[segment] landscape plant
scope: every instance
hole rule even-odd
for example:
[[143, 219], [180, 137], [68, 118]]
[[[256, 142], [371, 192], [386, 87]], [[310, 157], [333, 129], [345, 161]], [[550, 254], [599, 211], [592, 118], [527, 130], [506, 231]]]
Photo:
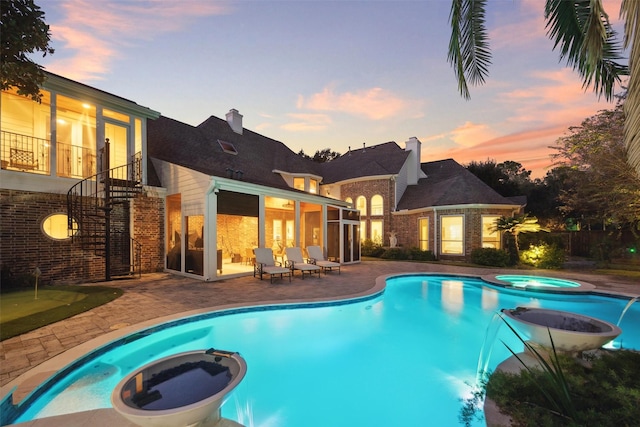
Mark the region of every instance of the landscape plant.
[[505, 251], [500, 249], [492, 248], [477, 248], [471, 251], [471, 261], [475, 264], [487, 266], [500, 267], [506, 267], [511, 265], [510, 255]]

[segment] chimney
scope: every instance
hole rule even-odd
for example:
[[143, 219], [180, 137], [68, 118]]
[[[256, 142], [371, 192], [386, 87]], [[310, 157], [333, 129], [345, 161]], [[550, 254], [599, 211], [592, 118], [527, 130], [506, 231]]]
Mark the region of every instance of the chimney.
[[231, 109], [226, 115], [226, 119], [232, 130], [236, 133], [242, 135], [243, 133], [243, 129], [242, 120], [243, 116], [235, 109]]
[[405, 142], [406, 146], [405, 150], [411, 153], [408, 158], [407, 185], [416, 185], [421, 175], [421, 143], [416, 137], [412, 137]]

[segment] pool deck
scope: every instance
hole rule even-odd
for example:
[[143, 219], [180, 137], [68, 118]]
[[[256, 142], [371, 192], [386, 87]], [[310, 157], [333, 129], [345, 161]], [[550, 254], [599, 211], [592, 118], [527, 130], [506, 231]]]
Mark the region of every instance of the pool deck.
[[[18, 399], [49, 375], [87, 352], [108, 342], [142, 328], [188, 315], [229, 307], [346, 299], [371, 294], [380, 288], [380, 281], [376, 286], [376, 278], [386, 275], [404, 273], [435, 273], [458, 274], [487, 277], [496, 274], [516, 274], [548, 276], [591, 283], [596, 286], [596, 291], [634, 296], [640, 296], [640, 285], [633, 278], [592, 274], [587, 270], [573, 271], [523, 270], [455, 266], [432, 263], [367, 260], [359, 264], [343, 265], [341, 273], [331, 272], [322, 276], [302, 279], [299, 275], [294, 277], [290, 284], [287, 278], [272, 283], [249, 276], [212, 282], [206, 282], [165, 273], [146, 274], [140, 279], [120, 280], [98, 284], [123, 289], [125, 294], [109, 303], [73, 317], [16, 337], [0, 342], [0, 394], [3, 398], [15, 388], [14, 399]], [[75, 415], [63, 423], [68, 426], [92, 424], [92, 427], [129, 425], [111, 410], [99, 410]], [[44, 419], [20, 425], [36, 427], [61, 425], [61, 420]]]

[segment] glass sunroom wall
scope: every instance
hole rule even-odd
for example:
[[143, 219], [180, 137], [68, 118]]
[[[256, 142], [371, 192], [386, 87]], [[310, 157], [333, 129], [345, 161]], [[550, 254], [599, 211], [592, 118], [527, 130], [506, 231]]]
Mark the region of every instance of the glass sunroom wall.
[[56, 101], [56, 165], [57, 175], [62, 177], [81, 178], [88, 177], [96, 173], [96, 107], [88, 103], [57, 94]]
[[296, 228], [295, 213], [295, 204], [293, 200], [282, 198], [266, 196], [265, 199], [265, 247], [272, 249], [275, 257], [279, 261], [284, 261], [285, 248], [296, 246], [296, 241], [295, 232]]
[[167, 269], [178, 271], [182, 271], [181, 265], [182, 255], [182, 221], [181, 198], [180, 194], [166, 196], [167, 233], [166, 236], [166, 244], [167, 252], [166, 256], [167, 260]]
[[18, 95], [15, 89], [2, 91], [0, 102], [1, 156], [1, 165], [2, 169], [42, 174], [49, 174], [51, 170], [51, 157], [50, 153], [51, 133], [51, 95], [49, 91], [42, 90], [42, 102], [38, 103], [24, 96]]
[[300, 202], [300, 220], [301, 246], [306, 257], [306, 247], [311, 245], [323, 247], [323, 236], [324, 232], [323, 228], [322, 205], [304, 202]]

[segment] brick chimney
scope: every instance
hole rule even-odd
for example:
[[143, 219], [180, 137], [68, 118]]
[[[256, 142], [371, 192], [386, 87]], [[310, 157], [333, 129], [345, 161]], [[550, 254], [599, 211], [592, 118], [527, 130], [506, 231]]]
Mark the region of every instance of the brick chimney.
[[416, 137], [412, 137], [405, 142], [406, 146], [405, 150], [411, 153], [407, 161], [408, 162], [407, 185], [416, 185], [418, 181], [422, 174], [421, 167], [421, 143]]
[[232, 130], [236, 133], [242, 135], [243, 133], [243, 126], [242, 122], [243, 116], [235, 109], [231, 109], [226, 115], [226, 119]]

